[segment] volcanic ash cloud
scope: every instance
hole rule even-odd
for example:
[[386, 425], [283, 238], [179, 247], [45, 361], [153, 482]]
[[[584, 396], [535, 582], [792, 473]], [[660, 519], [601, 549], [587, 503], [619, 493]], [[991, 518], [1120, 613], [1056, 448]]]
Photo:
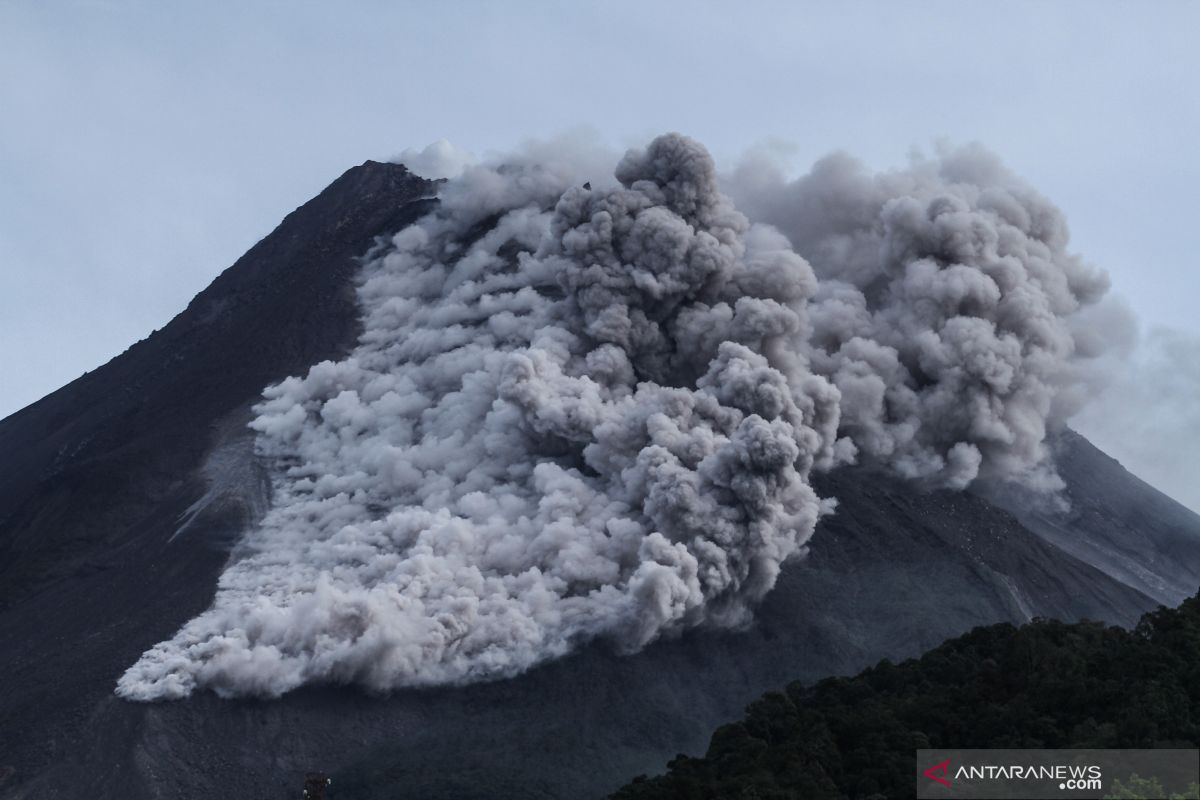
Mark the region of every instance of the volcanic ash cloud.
[[720, 190], [712, 159], [696, 141], [670, 134], [621, 159], [612, 183], [579, 173], [565, 150], [466, 169], [442, 187], [439, 209], [395, 236], [389, 251], [364, 265], [358, 293], [365, 330], [352, 354], [266, 389], [253, 426], [277, 474], [273, 507], [222, 575], [213, 607], [143, 656], [118, 682], [118, 694], [134, 700], [177, 699], [203, 687], [224, 695], [277, 696], [308, 682], [355, 683], [374, 689], [470, 682], [513, 675], [595, 639], [632, 652], [663, 635], [698, 625], [740, 627], [773, 585], [785, 559], [802, 554], [820, 515], [832, 509], [809, 485], [809, 472], [860, 458], [933, 485], [964, 486], [980, 474], [1053, 487], [1042, 441], [1082, 378], [1070, 318], [1104, 291], [1103, 280], [1065, 253], [1066, 232], [1056, 211], [981, 154], [966, 153], [904, 173], [872, 178], [842, 159], [824, 162], [795, 184], [764, 173], [733, 181], [760, 223], [751, 223]]
[[713, 163], [698, 143], [668, 136], [623, 160], [616, 171], [621, 186], [601, 191], [566, 185], [552, 171], [536, 165], [470, 169], [446, 194], [441, 210], [396, 236], [393, 251], [365, 266], [360, 294], [365, 330], [353, 354], [268, 389], [254, 425], [263, 451], [283, 465], [273, 509], [244, 545], [249, 554], [224, 572], [213, 607], [142, 658], [119, 682], [118, 693], [135, 700], [182, 697], [200, 685], [224, 694], [278, 695], [309, 681], [357, 682], [376, 689], [469, 681], [511, 675], [596, 637], [633, 651], [667, 631], [707, 622], [729, 626], [746, 622], [749, 607], [770, 589], [784, 559], [802, 550], [823, 507], [806, 480], [814, 462], [832, 457], [838, 392], [807, 369], [803, 355], [788, 343], [806, 330], [805, 307], [817, 285], [810, 268], [775, 231], [753, 229], [718, 191]]
[[[1108, 291], [1108, 278], [1067, 250], [1068, 232], [1062, 213], [977, 146], [917, 162], [904, 171], [871, 175], [847, 155], [834, 155], [819, 161], [808, 175], [789, 183], [770, 164], [746, 162], [732, 181], [735, 193], [757, 219], [777, 226], [812, 264], [822, 284], [809, 311], [815, 330], [807, 346], [815, 371], [829, 378], [841, 391], [842, 434], [851, 437], [860, 455], [926, 485], [963, 488], [979, 477], [1013, 481], [1048, 492], [1062, 488], [1044, 444], [1049, 427], [1063, 423], [1106, 376], [1094, 363], [1119, 341], [1110, 341], [1082, 314]], [[1119, 335], [1124, 325], [1105, 326]]]

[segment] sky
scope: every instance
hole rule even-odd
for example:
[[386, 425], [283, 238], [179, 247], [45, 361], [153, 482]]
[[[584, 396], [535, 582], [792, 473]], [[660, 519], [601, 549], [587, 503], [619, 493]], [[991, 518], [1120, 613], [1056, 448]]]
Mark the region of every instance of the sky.
[[1157, 393], [1134, 374], [1080, 421], [1084, 431], [1137, 472], [1197, 508], [1200, 494], [1188, 478], [1200, 446], [1200, 418], [1186, 397], [1200, 382], [1178, 362], [1200, 358], [1199, 278], [1193, 245], [1200, 169], [1200, 50], [1193, 45], [1200, 14], [1198, 3], [900, 3], [504, 2], [190, 3], [0, 0], [0, 418], [114, 357], [164, 323], [283, 217], [351, 166], [443, 139], [480, 154], [583, 127], [618, 149], [675, 129], [703, 141], [723, 165], [755, 145], [784, 143], [798, 172], [829, 151], [844, 149], [877, 169], [903, 165], [914, 148], [929, 150], [938, 142], [982, 142], [1066, 211], [1076, 251], [1111, 273], [1115, 288], [1141, 319], [1146, 345], [1136, 361], [1147, 373], [1169, 373], [1170, 402], [1153, 411], [1132, 411]]

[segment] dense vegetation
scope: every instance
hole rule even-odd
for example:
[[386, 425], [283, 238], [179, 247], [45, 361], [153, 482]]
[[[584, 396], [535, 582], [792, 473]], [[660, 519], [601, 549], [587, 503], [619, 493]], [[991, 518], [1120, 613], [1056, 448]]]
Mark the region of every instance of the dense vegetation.
[[[768, 693], [749, 707], [745, 719], [717, 729], [703, 758], [679, 756], [670, 762], [668, 774], [653, 778], [639, 777], [614, 795], [615, 800], [644, 800], [648, 798], [804, 798], [906, 798], [914, 795], [914, 750], [921, 748], [1101, 748], [1196, 747], [1200, 739], [1200, 598], [1197, 594], [1178, 609], [1163, 609], [1147, 614], [1133, 631], [1090, 622], [1070, 624], [1040, 619], [1019, 628], [1006, 624], [978, 628], [913, 660], [897, 664], [884, 661], [854, 677], [827, 679], [808, 687], [795, 682], [782, 691]], [[1140, 785], [1122, 797], [1137, 797]]]

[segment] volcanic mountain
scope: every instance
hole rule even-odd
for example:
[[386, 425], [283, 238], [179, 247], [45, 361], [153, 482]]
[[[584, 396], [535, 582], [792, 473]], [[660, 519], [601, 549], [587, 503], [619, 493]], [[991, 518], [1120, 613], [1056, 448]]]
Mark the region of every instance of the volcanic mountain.
[[114, 694], [115, 681], [146, 651], [206, 609], [242, 533], [261, 519], [271, 501], [270, 480], [247, 424], [265, 386], [350, 352], [362, 332], [353, 283], [364, 253], [437, 206], [437, 186], [396, 165], [368, 161], [344, 174], [225, 271], [174, 320], [108, 363], [0, 423], [0, 796], [18, 798], [296, 797], [307, 771], [330, 773], [336, 797], [553, 798], [601, 797], [640, 773], [658, 773], [676, 752], [703, 753], [713, 727], [738, 716], [748, 701], [789, 681], [850, 673], [881, 659], [913, 656], [979, 624], [1047, 617], [1129, 624], [1159, 604], [1175, 605], [1200, 586], [1200, 518], [1144, 483], [1070, 429], [1055, 434], [1052, 443], [1069, 508], [1038, 503], [1014, 488], [971, 491], [921, 488], [874, 466], [845, 466], [813, 476], [819, 494], [839, 500], [836, 513], [821, 518], [807, 558], [789, 561], [749, 627], [737, 631], [689, 630], [627, 656], [595, 643], [507, 680], [379, 693], [332, 685], [303, 687], [278, 699], [223, 699], [205, 691], [171, 703], [133, 703]]

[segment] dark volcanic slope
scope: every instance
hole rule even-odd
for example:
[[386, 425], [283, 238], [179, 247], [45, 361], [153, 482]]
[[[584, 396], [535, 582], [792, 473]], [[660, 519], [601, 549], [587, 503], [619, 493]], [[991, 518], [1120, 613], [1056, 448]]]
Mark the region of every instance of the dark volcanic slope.
[[207, 606], [225, 558], [224, 548], [212, 540], [221, 520], [211, 517], [206, 536], [183, 536], [168, 544], [182, 513], [206, 491], [197, 469], [214, 439], [237, 424], [264, 386], [326, 358], [341, 356], [359, 331], [351, 282], [357, 259], [379, 235], [393, 232], [425, 211], [433, 186], [398, 166], [368, 162], [348, 172], [293, 214], [192, 301], [170, 324], [100, 368], [0, 422], [0, 730], [0, 766], [15, 766], [18, 781], [59, 761], [99, 733], [88, 728], [90, 708], [110, 695], [119, 664], [136, 658], [151, 639], [171, 634], [180, 622]]
[[1014, 490], [989, 492], [994, 502], [1013, 512], [1023, 524], [1064, 550], [1092, 564], [1118, 580], [1135, 587], [1160, 603], [1175, 606], [1194, 593], [1200, 582], [1200, 549], [1195, 545], [1200, 515], [1173, 501], [1132, 474], [1077, 433], [1065, 429], [1053, 442], [1056, 461], [1064, 472], [1082, 479], [1073, 481], [1065, 494], [1071, 507], [1062, 511]]
[[[393, 165], [368, 163], [345, 174], [225, 273], [169, 326], [110, 363], [0, 424], [0, 754], [0, 768], [15, 767], [0, 795], [31, 798], [294, 797], [305, 769], [334, 770], [336, 797], [594, 797], [638, 774], [659, 771], [676, 751], [702, 752], [715, 725], [737, 716], [747, 701], [790, 680], [853, 671], [881, 657], [909, 656], [978, 624], [1039, 615], [1130, 622], [1154, 603], [1146, 594], [1074, 556], [978, 495], [944, 492], [921, 494], [889, 477], [858, 468], [826, 476], [820, 489], [842, 501], [839, 513], [821, 524], [809, 559], [789, 565], [751, 630], [737, 634], [694, 633], [623, 659], [597, 647], [507, 682], [373, 698], [352, 690], [307, 689], [275, 702], [222, 701], [209, 694], [173, 704], [131, 705], [111, 695], [115, 679], [147, 649], [208, 604], [231, 537], [261, 509], [261, 475], [245, 465], [247, 408], [265, 384], [345, 351], [358, 331], [350, 283], [355, 256], [424, 211], [431, 186]], [[1200, 525], [1165, 497], [1145, 495], [1141, 513], [1181, 520], [1170, 536], [1137, 539], [1131, 555], [1153, 573], [1165, 561], [1200, 552]], [[1116, 496], [1135, 479], [1113, 471], [1099, 487], [1091, 466], [1066, 459], [1063, 467], [1073, 497]], [[1102, 515], [1059, 521], [1068, 535], [1084, 540], [1125, 541], [1129, 530]]]

